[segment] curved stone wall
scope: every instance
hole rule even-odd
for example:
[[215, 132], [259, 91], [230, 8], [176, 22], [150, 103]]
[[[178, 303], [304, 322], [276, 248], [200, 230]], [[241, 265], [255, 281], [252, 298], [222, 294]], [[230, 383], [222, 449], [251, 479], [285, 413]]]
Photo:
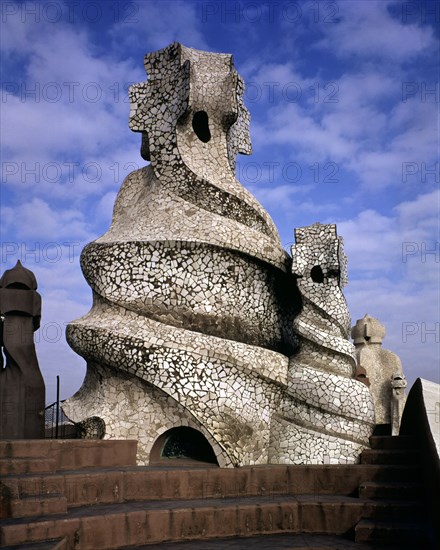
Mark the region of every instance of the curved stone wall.
[[440, 385], [434, 382], [420, 378], [417, 378], [409, 392], [403, 412], [399, 435], [408, 436], [415, 442], [414, 446], [420, 453], [420, 464], [422, 475], [422, 481], [424, 488], [425, 501], [424, 506], [424, 514], [429, 523], [427, 533], [431, 540], [432, 548], [436, 548], [440, 539], [440, 527], [438, 519], [440, 515], [440, 500], [439, 496], [440, 480]]
[[[126, 374], [140, 379], [161, 390], [176, 402], [176, 406], [188, 420], [203, 425], [210, 436], [225, 451], [218, 461], [235, 465], [267, 463], [267, 455], [271, 417], [280, 400], [286, 377], [288, 360], [284, 355], [266, 349], [170, 326], [107, 303], [97, 297], [93, 310], [84, 317], [68, 326], [67, 335], [69, 344], [88, 361], [88, 371], [96, 369], [96, 365], [103, 365], [124, 379]], [[100, 378], [94, 375], [85, 380], [83, 390], [62, 406], [71, 419], [76, 421], [80, 416], [92, 416], [89, 405], [95, 401], [94, 394], [98, 395], [105, 380], [94, 386], [90, 381]], [[120, 420], [114, 410], [104, 419], [107, 425], [118, 426], [117, 430], [107, 433], [115, 438], [121, 430]], [[137, 426], [140, 441], [149, 439], [149, 425]], [[165, 417], [160, 417], [164, 430], [172, 427]], [[124, 402], [129, 400], [121, 389], [118, 400]], [[140, 453], [149, 454], [146, 446]], [[92, 414], [97, 415], [95, 407]]]
[[285, 338], [293, 319], [285, 305], [291, 291], [287, 275], [274, 269], [258, 259], [205, 243], [177, 241], [132, 241], [101, 244], [92, 243], [85, 248], [81, 263], [84, 275], [94, 292], [111, 302], [151, 318], [171, 325], [286, 352], [294, 346], [293, 340], [289, 343]]

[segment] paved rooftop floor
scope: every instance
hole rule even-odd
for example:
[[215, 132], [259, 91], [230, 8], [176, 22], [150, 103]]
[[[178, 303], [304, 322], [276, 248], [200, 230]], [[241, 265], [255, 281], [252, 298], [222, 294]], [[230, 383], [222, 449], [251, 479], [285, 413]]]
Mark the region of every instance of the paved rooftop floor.
[[[362, 543], [356, 543], [344, 537], [324, 535], [281, 534], [277, 535], [272, 535], [253, 537], [239, 538], [235, 537], [226, 539], [163, 543], [136, 547], [136, 550], [251, 550], [311, 550], [315, 549], [324, 550], [406, 550], [406, 547], [401, 545], [397, 546], [377, 545]], [[120, 550], [134, 550], [135, 547], [128, 547]], [[424, 550], [421, 546], [416, 550]], [[409, 547], [414, 550], [413, 546]]]

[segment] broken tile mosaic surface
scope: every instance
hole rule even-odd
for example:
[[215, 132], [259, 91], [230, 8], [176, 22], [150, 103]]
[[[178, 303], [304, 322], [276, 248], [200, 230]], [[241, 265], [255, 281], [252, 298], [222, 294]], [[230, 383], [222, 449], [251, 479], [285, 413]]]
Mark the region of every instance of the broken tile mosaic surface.
[[138, 438], [138, 463], [148, 464], [155, 440], [172, 428], [187, 426], [200, 431], [212, 446], [220, 467], [274, 463], [355, 463], [374, 426], [374, 410], [368, 387], [353, 378], [356, 365], [353, 345], [348, 341], [350, 320], [342, 290], [347, 278], [342, 243], [333, 225], [316, 225], [296, 230], [292, 256], [283, 250], [276, 227], [265, 210], [235, 177], [236, 153], [250, 154], [249, 114], [243, 103], [244, 83], [234, 68], [231, 55], [202, 52], [175, 43], [144, 58], [148, 81], [130, 87], [130, 129], [142, 133], [142, 156], [152, 164], [128, 175], [116, 199], [111, 227], [104, 235], [85, 247], [81, 259], [83, 273], [93, 292], [93, 306], [89, 313], [67, 326], [67, 337], [71, 347], [87, 360], [88, 370], [81, 390], [63, 404], [65, 412], [75, 421], [97, 416], [104, 420], [107, 438]]

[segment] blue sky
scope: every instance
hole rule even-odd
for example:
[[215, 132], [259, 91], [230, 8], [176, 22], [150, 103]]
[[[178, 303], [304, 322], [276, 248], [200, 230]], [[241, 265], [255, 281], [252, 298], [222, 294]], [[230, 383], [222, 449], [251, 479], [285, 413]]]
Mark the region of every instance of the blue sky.
[[233, 54], [237, 69], [246, 81], [245, 102], [251, 114], [252, 157], [238, 157], [238, 178], [257, 197], [273, 217], [287, 250], [292, 245], [294, 228], [318, 222], [337, 224], [348, 254], [349, 284], [345, 290], [353, 322], [367, 313], [380, 319], [388, 331], [383, 345], [400, 355], [409, 385], [419, 376], [439, 382], [439, 277], [440, 255], [439, 232], [439, 48], [440, 6], [439, 2], [338, 0], [334, 1], [159, 1], [57, 1], [25, 2], [2, 1], [1, 64], [1, 213], [2, 271], [13, 266], [18, 259], [35, 272], [43, 300], [42, 327], [36, 337], [39, 360], [47, 385], [47, 402], [53, 400], [56, 375], [60, 374], [63, 399], [78, 389], [85, 373], [85, 362], [64, 343], [64, 324], [88, 312], [92, 296], [78, 266], [81, 247], [104, 233], [110, 224], [113, 202], [125, 175], [146, 163], [139, 156], [140, 136], [128, 130], [127, 84], [144, 81], [143, 55], [177, 40], [190, 47]]

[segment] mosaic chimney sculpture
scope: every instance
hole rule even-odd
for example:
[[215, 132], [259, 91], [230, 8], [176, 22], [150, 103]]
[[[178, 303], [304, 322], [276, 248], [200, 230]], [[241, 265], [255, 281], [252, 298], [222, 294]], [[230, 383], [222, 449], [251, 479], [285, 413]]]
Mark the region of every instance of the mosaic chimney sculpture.
[[[37, 282], [33, 272], [23, 267], [19, 260], [16, 266], [4, 272], [0, 280], [0, 310], [1, 314], [0, 333], [0, 439], [38, 439], [44, 436], [45, 385], [39, 367], [34, 344], [34, 332], [40, 327], [41, 311], [41, 296], [36, 292]], [[3, 353], [5, 358], [5, 365], [3, 361]]]
[[[356, 462], [361, 449], [367, 446], [373, 420], [370, 395], [365, 385], [353, 379], [345, 383], [355, 372], [343, 366], [343, 383], [322, 366], [327, 360], [339, 364], [333, 355], [345, 353], [345, 347], [329, 328], [328, 335], [335, 340], [336, 353], [320, 356], [320, 348], [313, 348], [310, 362], [319, 361], [317, 387], [335, 391], [339, 404], [328, 407], [329, 396], [321, 403], [319, 396], [303, 399], [295, 370], [305, 371], [296, 358], [301, 338], [296, 334], [294, 322], [303, 305], [296, 274], [291, 271], [292, 258], [283, 250], [275, 225], [260, 204], [235, 178], [236, 153], [250, 154], [249, 115], [243, 103], [244, 86], [229, 55], [201, 52], [176, 43], [144, 57], [148, 81], [131, 87], [130, 129], [142, 133], [141, 155], [152, 164], [130, 174], [124, 182], [116, 200], [111, 228], [100, 238], [85, 247], [81, 259], [82, 270], [93, 291], [93, 307], [88, 314], [67, 326], [68, 343], [88, 361], [87, 374], [82, 387], [62, 408], [76, 422], [95, 415], [103, 419], [107, 437], [137, 438], [139, 463], [148, 463], [162, 440], [159, 456], [178, 443], [167, 444], [176, 430], [197, 431], [209, 443], [220, 466], [299, 462], [324, 462], [329, 455], [333, 461]], [[289, 427], [301, 419], [306, 408], [317, 407], [317, 423], [310, 417], [311, 439], [327, 434], [315, 457], [311, 440], [305, 450], [298, 447], [298, 436], [284, 433], [281, 407], [287, 411]], [[338, 409], [352, 406], [347, 426], [342, 428]], [[337, 308], [330, 299], [319, 307], [329, 307], [337, 318]], [[328, 249], [327, 226], [323, 226], [326, 254]], [[342, 444], [338, 438], [342, 431], [349, 444]], [[320, 449], [328, 442], [327, 455]], [[326, 410], [320, 417], [320, 402]], [[307, 385], [314, 382], [306, 373]]]
[[[401, 413], [396, 413], [400, 406], [394, 405], [395, 412], [391, 415], [392, 403], [401, 393], [404, 400], [404, 389], [406, 382], [399, 357], [391, 351], [382, 348], [382, 341], [386, 333], [385, 328], [377, 319], [367, 314], [362, 318], [358, 320], [352, 328], [351, 333], [356, 350], [356, 357], [358, 366], [366, 371], [370, 384], [370, 389], [373, 398], [376, 416], [376, 425], [400, 424], [400, 418], [392, 420], [392, 416], [402, 414], [404, 402], [403, 400]], [[393, 382], [395, 378], [396, 388], [401, 388], [393, 398]]]
[[391, 399], [391, 408], [390, 412], [391, 420], [391, 435], [395, 436], [399, 435], [402, 416], [406, 400], [405, 389], [407, 386], [407, 382], [405, 377], [402, 372], [397, 371], [397, 372], [393, 374], [391, 381], [392, 394]]
[[289, 463], [350, 463], [367, 444], [373, 428], [374, 410], [367, 386], [354, 378], [356, 374], [356, 360], [353, 346], [348, 340], [350, 332], [350, 317], [342, 289], [347, 282], [347, 262], [341, 237], [337, 236], [336, 225], [317, 224], [295, 230], [296, 244], [292, 246], [293, 272], [297, 278], [298, 287], [302, 298], [302, 310], [294, 321], [294, 330], [300, 338], [300, 350], [290, 358], [286, 394], [279, 415], [275, 415], [273, 426], [278, 419], [279, 427], [273, 440], [279, 441], [278, 461]]

